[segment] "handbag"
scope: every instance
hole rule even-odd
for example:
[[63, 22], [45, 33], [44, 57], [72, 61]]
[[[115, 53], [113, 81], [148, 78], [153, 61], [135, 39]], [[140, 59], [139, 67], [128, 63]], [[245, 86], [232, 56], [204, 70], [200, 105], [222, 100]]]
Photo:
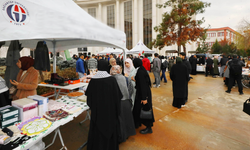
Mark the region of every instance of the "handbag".
[[246, 114], [250, 115], [250, 98], [246, 100], [243, 105], [243, 112], [248, 113]]
[[152, 109], [151, 109], [147, 111], [146, 111], [142, 109], [141, 108], [140, 117], [142, 119], [152, 119], [153, 115], [152, 113]]
[[17, 90], [16, 86], [11, 86], [9, 89], [9, 94], [14, 95], [16, 94]]
[[[9, 90], [9, 94], [11, 95], [15, 95], [17, 92], [17, 87], [14, 85], [10, 87]], [[28, 73], [26, 72], [25, 74], [19, 83], [20, 83], [24, 80]]]

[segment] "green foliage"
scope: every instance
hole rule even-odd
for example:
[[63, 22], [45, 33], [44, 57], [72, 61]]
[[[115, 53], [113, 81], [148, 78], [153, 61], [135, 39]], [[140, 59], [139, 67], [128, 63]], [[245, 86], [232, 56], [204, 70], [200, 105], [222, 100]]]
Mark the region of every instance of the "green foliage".
[[211, 48], [211, 50], [212, 52], [210, 53], [215, 54], [221, 54], [223, 50], [222, 51], [222, 47], [219, 43], [217, 39], [216, 40], [216, 41]]
[[239, 24], [237, 32], [238, 32], [237, 35], [236, 44], [237, 42], [237, 47], [241, 49], [249, 49], [250, 47], [250, 21], [245, 19], [243, 19]]
[[207, 33], [206, 35], [207, 29], [205, 29], [201, 37], [200, 38], [201, 43], [199, 43], [197, 50], [196, 48], [197, 53], [207, 53], [209, 51], [209, 47], [207, 43], [206, 44]]
[[203, 17], [201, 20], [193, 20], [192, 16], [201, 13], [205, 12], [205, 8], [210, 6], [210, 3], [204, 2], [197, 0], [169, 0], [163, 4], [158, 4], [157, 7], [159, 8], [163, 8], [170, 7], [173, 9], [169, 12], [166, 12], [163, 14], [162, 23], [154, 28], [154, 30], [159, 33], [158, 34], [157, 36], [150, 45], [160, 49], [160, 50], [165, 46], [169, 46], [175, 44], [179, 46], [183, 46], [184, 50], [185, 50], [185, 44], [191, 41], [195, 41], [203, 35], [204, 28], [200, 27], [201, 24], [205, 21]]

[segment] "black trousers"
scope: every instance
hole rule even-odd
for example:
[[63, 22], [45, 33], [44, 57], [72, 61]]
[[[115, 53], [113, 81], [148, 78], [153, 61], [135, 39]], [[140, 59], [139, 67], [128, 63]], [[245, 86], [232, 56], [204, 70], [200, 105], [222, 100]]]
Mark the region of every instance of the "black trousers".
[[238, 85], [238, 89], [239, 93], [242, 93], [243, 92], [243, 88], [241, 80], [242, 76], [243, 75], [232, 75], [230, 74], [228, 86], [228, 91], [231, 91], [231, 89], [235, 81], [235, 79]]
[[208, 70], [212, 76], [214, 76], [213, 67], [209, 66], [206, 66], [206, 77], [208, 74]]

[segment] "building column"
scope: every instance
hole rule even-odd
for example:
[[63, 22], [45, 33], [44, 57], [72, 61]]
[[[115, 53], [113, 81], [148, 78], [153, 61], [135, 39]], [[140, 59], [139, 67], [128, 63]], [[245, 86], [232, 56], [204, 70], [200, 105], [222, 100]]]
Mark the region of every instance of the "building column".
[[98, 12], [97, 19], [102, 22], [102, 4], [100, 3], [98, 3]]
[[[157, 26], [157, 21], [158, 7], [157, 9], [156, 5], [158, 2], [158, 0], [152, 0], [152, 40], [155, 39], [156, 39], [157, 34], [158, 33], [154, 32], [154, 27]], [[162, 55], [162, 51], [164, 50], [159, 51], [159, 49], [154, 49], [156, 53], [159, 53], [157, 54]]]
[[115, 27], [116, 29], [120, 29], [120, 21], [119, 23], [120, 15], [120, 8], [119, 10], [120, 5], [120, 1], [118, 0], [116, 0], [116, 7], [115, 18], [116, 22], [115, 23]]
[[132, 4], [133, 10], [132, 15], [133, 19], [132, 17], [133, 23], [133, 30], [132, 28], [133, 32], [133, 40], [132, 47], [134, 47], [137, 43], [139, 41], [138, 38], [138, 33], [139, 35], [138, 30], [138, 22], [139, 24], [138, 19], [138, 0], [132, 0]]
[[138, 37], [134, 40], [136, 40], [136, 44], [135, 42], [136, 45], [139, 41], [139, 40], [143, 40], [141, 41], [144, 42], [143, 27], [143, 19], [144, 21], [143, 17], [144, 19], [143, 15], [143, 0], [138, 0], [138, 6], [142, 6], [142, 7], [138, 7], [138, 18], [137, 22], [138, 21], [137, 27], [138, 33]]
[[227, 33], [225, 28], [224, 31], [224, 39], [226, 42], [226, 33]]

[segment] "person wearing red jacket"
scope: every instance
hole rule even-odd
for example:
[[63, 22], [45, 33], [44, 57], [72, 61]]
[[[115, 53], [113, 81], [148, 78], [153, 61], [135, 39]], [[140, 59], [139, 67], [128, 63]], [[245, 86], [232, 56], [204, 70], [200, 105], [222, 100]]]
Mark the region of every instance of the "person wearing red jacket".
[[151, 69], [151, 67], [150, 60], [146, 57], [148, 57], [148, 55], [144, 55], [146, 56], [142, 59], [143, 66], [147, 71], [149, 73]]

